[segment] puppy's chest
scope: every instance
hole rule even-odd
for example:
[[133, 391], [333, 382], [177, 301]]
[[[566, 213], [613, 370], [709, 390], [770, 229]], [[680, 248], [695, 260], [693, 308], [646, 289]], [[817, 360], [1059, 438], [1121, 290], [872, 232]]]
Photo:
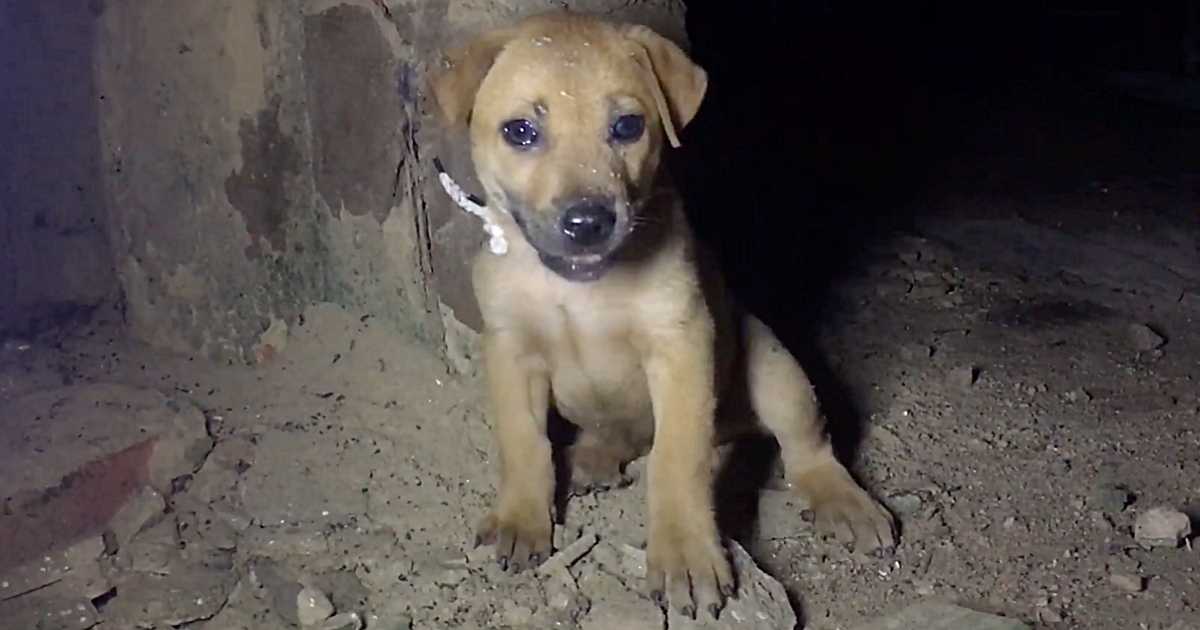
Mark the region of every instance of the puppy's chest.
[[559, 304], [545, 310], [540, 331], [539, 348], [551, 373], [553, 395], [559, 410], [575, 422], [594, 423], [615, 419], [633, 420], [651, 415], [649, 396], [641, 358], [632, 340], [632, 324], [628, 310], [612, 304], [585, 301], [581, 303]]

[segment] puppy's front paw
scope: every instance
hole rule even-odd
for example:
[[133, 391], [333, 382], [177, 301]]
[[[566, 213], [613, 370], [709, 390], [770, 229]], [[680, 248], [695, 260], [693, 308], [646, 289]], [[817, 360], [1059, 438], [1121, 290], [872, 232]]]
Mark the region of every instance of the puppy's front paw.
[[660, 605], [668, 604], [683, 615], [695, 618], [698, 611], [706, 611], [715, 618], [719, 614], [724, 598], [734, 596], [735, 586], [732, 571], [716, 534], [705, 535], [686, 531], [679, 519], [671, 518], [669, 523], [651, 528], [647, 549], [647, 585], [651, 599]]
[[792, 482], [792, 488], [808, 499], [818, 530], [837, 539], [841, 543], [854, 548], [857, 552], [871, 554], [889, 551], [896, 546], [896, 528], [894, 519], [890, 513], [857, 484], [841, 464], [834, 462], [807, 472]]
[[550, 555], [552, 547], [552, 519], [549, 509], [511, 509], [496, 510], [481, 520], [476, 529], [476, 545], [491, 544], [495, 546], [496, 561], [503, 571], [515, 572], [538, 567]]

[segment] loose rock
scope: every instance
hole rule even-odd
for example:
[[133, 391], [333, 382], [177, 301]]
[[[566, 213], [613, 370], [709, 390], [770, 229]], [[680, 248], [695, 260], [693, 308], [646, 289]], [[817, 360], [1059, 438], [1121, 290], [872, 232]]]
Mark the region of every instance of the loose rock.
[[951, 385], [960, 389], [968, 389], [974, 385], [978, 379], [979, 373], [978, 368], [969, 365], [955, 368], [949, 373], [948, 378]]
[[334, 607], [327, 596], [319, 590], [311, 587], [304, 587], [296, 594], [297, 619], [302, 627], [311, 627], [332, 617], [334, 613]]
[[132, 538], [164, 513], [166, 506], [164, 498], [157, 490], [150, 486], [144, 486], [133, 495], [110, 521], [108, 531], [112, 533], [114, 541], [118, 549], [127, 545]]
[[1146, 548], [1161, 547], [1178, 547], [1181, 541], [1191, 534], [1190, 518], [1185, 514], [1168, 506], [1157, 506], [1139, 514], [1134, 524], [1134, 537], [1138, 544]]
[[1117, 513], [1121, 512], [1130, 504], [1132, 496], [1130, 492], [1123, 485], [1109, 482], [1100, 484], [1093, 493], [1093, 499], [1103, 511], [1111, 513]]
[[1113, 574], [1109, 576], [1109, 582], [1122, 591], [1129, 593], [1139, 593], [1143, 591], [1145, 587], [1145, 583], [1143, 577], [1124, 574]]
[[1128, 331], [1130, 340], [1134, 348], [1139, 352], [1148, 352], [1159, 348], [1166, 343], [1166, 339], [1148, 326], [1140, 323], [1134, 323], [1129, 326]]

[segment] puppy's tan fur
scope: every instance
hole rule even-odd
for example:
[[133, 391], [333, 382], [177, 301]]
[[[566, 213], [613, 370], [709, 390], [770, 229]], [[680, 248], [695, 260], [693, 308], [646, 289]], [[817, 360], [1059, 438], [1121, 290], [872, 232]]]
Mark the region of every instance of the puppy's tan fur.
[[[548, 269], [511, 215], [499, 217], [512, 243], [506, 256], [481, 253], [474, 265], [474, 287], [485, 322], [484, 353], [492, 416], [500, 452], [500, 482], [496, 506], [481, 526], [481, 535], [495, 542], [501, 563], [520, 569], [550, 553], [554, 478], [546, 415], [552, 405], [583, 430], [571, 454], [580, 475], [610, 474], [648, 448], [648, 587], [686, 612], [717, 610], [734, 583], [719, 541], [713, 506], [714, 444], [728, 426], [716, 422], [719, 395], [723, 411], [745, 401], [757, 422], [744, 424], [770, 432], [778, 441], [788, 483], [809, 501], [821, 527], [865, 551], [894, 545], [892, 518], [860, 487], [833, 456], [813, 390], [803, 370], [762, 322], [732, 305], [687, 224], [680, 201], [659, 169], [662, 146], [687, 124], [699, 108], [707, 77], [678, 47], [645, 27], [618, 24], [561, 12], [529, 18], [512, 27], [489, 32], [449, 55], [449, 63], [432, 81], [433, 94], [448, 124], [469, 125], [473, 160], [490, 206], [521, 214], [524, 223], [553, 220], [557, 200], [579, 189], [603, 192], [630, 201], [630, 231], [611, 268], [593, 282], [571, 282]], [[547, 141], [537, 152], [514, 151], [497, 132], [506, 120], [538, 116]], [[647, 133], [634, 145], [615, 147], [605, 137], [614, 108], [644, 114]]]

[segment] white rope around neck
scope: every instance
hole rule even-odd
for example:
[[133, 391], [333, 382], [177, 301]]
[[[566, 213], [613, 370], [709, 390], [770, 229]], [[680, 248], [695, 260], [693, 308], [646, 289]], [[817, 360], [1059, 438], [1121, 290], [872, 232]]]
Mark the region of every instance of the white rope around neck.
[[495, 255], [505, 255], [508, 250], [508, 242], [503, 229], [496, 221], [492, 210], [472, 195], [465, 192], [449, 175], [445, 170], [439, 159], [435, 158], [434, 165], [438, 172], [439, 181], [447, 194], [455, 203], [467, 212], [477, 217], [482, 221], [484, 231], [489, 237], [489, 250]]

